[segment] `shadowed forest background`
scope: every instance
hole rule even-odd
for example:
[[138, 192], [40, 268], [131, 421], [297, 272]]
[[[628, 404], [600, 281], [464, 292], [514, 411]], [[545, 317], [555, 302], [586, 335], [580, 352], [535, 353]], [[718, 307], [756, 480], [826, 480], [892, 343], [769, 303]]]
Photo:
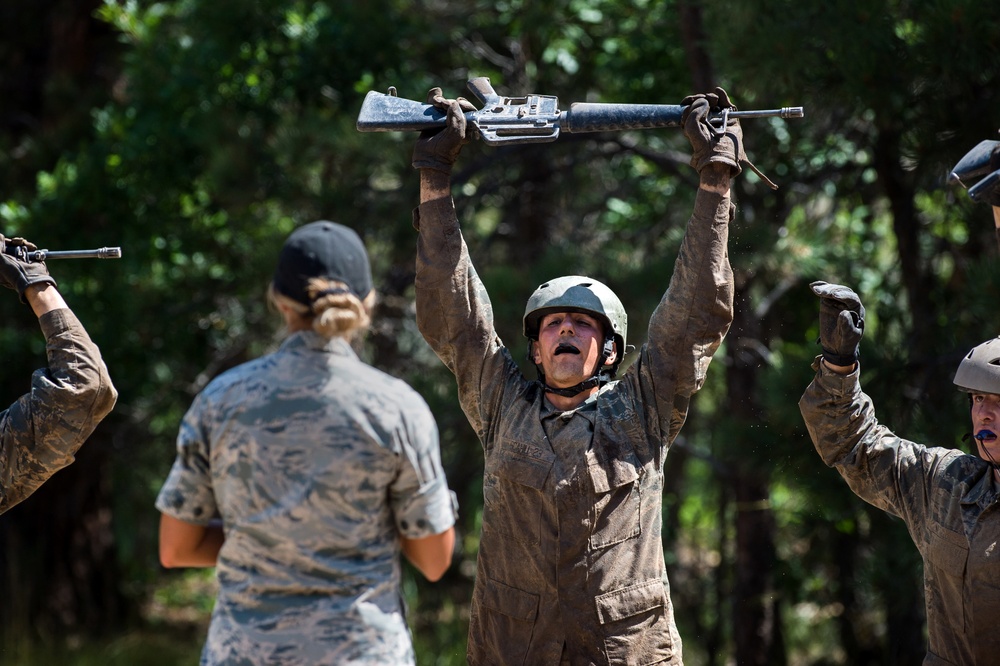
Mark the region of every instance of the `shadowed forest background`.
[[[997, 138], [1000, 116], [1000, 12], [984, 0], [741, 0], [457, 0], [2, 0], [0, 9], [0, 231], [54, 250], [121, 245], [120, 261], [49, 261], [49, 269], [103, 353], [120, 395], [117, 408], [84, 446], [74, 464], [0, 519], [0, 661], [4, 664], [196, 664], [213, 598], [212, 570], [166, 571], [158, 567], [155, 497], [173, 459], [176, 427], [195, 394], [217, 373], [274, 348], [280, 324], [263, 297], [281, 244], [293, 227], [327, 218], [355, 227], [369, 246], [380, 304], [362, 355], [376, 366], [411, 382], [428, 400], [439, 422], [446, 472], [460, 499], [459, 552], [443, 581], [430, 585], [407, 570], [405, 590], [420, 665], [462, 664], [481, 514], [482, 449], [459, 407], [452, 377], [416, 333], [412, 303], [418, 175], [409, 166], [415, 134], [358, 134], [354, 124], [365, 92], [396, 87], [400, 96], [421, 100], [434, 84], [458, 97], [473, 76], [488, 76], [500, 95], [548, 94], [570, 102], [672, 103], [721, 84], [741, 109], [804, 106], [806, 118], [745, 120], [748, 157], [781, 188], [772, 192], [748, 169], [737, 179], [730, 251], [737, 284], [735, 322], [666, 464], [664, 546], [686, 663], [696, 665], [919, 664], [925, 644], [920, 560], [901, 522], [861, 503], [814, 452], [797, 409], [816, 352], [818, 303], [806, 285], [817, 278], [856, 288], [868, 311], [861, 377], [882, 421], [902, 437], [955, 448], [970, 425], [966, 400], [951, 384], [961, 354], [1000, 331], [998, 251], [989, 210], [946, 181], [949, 168], [980, 140]], [[501, 337], [522, 358], [519, 319], [535, 285], [559, 274], [591, 274], [615, 288], [630, 313], [629, 342], [642, 343], [646, 321], [666, 287], [697, 185], [682, 130], [565, 135], [553, 143], [492, 148], [475, 141], [464, 149], [453, 178], [456, 202], [473, 258], [491, 294]], [[43, 339], [30, 310], [10, 294], [0, 299], [3, 406], [27, 390], [31, 372], [44, 363]]]

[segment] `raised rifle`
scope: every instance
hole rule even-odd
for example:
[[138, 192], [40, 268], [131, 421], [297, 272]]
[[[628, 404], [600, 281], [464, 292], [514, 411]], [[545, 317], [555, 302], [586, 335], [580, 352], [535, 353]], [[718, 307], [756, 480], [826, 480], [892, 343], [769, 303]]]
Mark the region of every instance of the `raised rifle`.
[[51, 251], [47, 249], [42, 249], [30, 251], [24, 246], [7, 246], [5, 252], [14, 256], [23, 261], [34, 262], [42, 262], [51, 259], [87, 259], [92, 258], [103, 259], [122, 258], [121, 247], [106, 247], [90, 250]]
[[[520, 97], [504, 97], [497, 94], [486, 76], [468, 80], [468, 89], [483, 104], [480, 110], [465, 112], [468, 127], [474, 127], [484, 142], [492, 146], [555, 141], [563, 133], [579, 133], [680, 127], [685, 105], [657, 104], [572, 103], [567, 111], [560, 110], [557, 97], [533, 94]], [[362, 132], [391, 131], [418, 131], [445, 126], [446, 113], [429, 104], [398, 97], [394, 87], [390, 87], [388, 93], [368, 92], [361, 107], [356, 128]], [[803, 107], [784, 107], [779, 109], [747, 111], [727, 110], [710, 115], [710, 122], [719, 134], [724, 133], [729, 119], [770, 117], [789, 118], [803, 118]]]

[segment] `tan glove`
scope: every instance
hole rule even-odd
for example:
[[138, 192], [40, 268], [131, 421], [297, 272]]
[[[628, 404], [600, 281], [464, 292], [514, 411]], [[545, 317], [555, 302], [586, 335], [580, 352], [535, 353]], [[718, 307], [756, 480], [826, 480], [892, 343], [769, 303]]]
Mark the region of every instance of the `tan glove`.
[[421, 132], [420, 137], [415, 145], [412, 157], [412, 167], [419, 169], [430, 168], [449, 174], [461, 151], [462, 146], [469, 140], [466, 134], [466, 120], [464, 113], [468, 111], [476, 111], [475, 107], [467, 100], [460, 97], [453, 100], [444, 97], [441, 88], [435, 87], [428, 92], [427, 103], [447, 113], [445, 128], [438, 128]]
[[742, 129], [737, 119], [731, 119], [724, 128], [717, 128], [710, 124], [708, 119], [710, 114], [719, 113], [726, 109], [735, 111], [736, 107], [731, 102], [726, 91], [717, 86], [714, 92], [686, 96], [680, 104], [685, 107], [681, 119], [684, 132], [692, 146], [693, 152], [691, 164], [699, 173], [707, 165], [713, 163], [723, 163], [730, 167], [733, 178], [742, 172], [741, 163], [747, 160], [743, 147], [743, 138]]

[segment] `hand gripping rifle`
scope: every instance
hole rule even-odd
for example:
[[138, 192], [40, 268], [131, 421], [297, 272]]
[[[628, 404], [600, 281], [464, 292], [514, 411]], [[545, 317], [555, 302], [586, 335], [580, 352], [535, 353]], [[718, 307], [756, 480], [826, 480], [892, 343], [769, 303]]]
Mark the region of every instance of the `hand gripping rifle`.
[[[568, 111], [560, 111], [557, 97], [533, 94], [520, 97], [502, 97], [495, 92], [488, 78], [479, 76], [468, 81], [467, 87], [483, 106], [480, 110], [466, 112], [467, 125], [476, 129], [485, 143], [493, 146], [555, 141], [561, 133], [578, 133], [679, 127], [685, 107], [680, 105], [650, 104], [572, 103]], [[432, 105], [397, 97], [395, 87], [390, 87], [387, 94], [371, 91], [367, 93], [357, 120], [357, 129], [362, 132], [389, 131], [418, 131], [445, 126], [446, 114]], [[709, 120], [718, 133], [724, 133], [728, 119], [768, 117], [800, 118], [804, 115], [802, 107], [785, 107], [780, 109], [749, 111], [724, 110], [711, 116]]]
[[[969, 197], [974, 201], [989, 203], [993, 208], [993, 215], [995, 223], [998, 248], [1000, 248], [1000, 141], [984, 140], [963, 156], [953, 168], [949, 180], [968, 188]], [[979, 178], [981, 179], [970, 187], [970, 183]]]
[[[984, 140], [972, 149], [954, 166], [950, 175], [950, 180], [968, 188], [969, 196], [973, 201], [990, 203], [995, 206], [1000, 206], [1000, 141], [990, 140]], [[968, 183], [972, 180], [984, 176], [978, 183], [969, 187]]]
[[43, 262], [50, 259], [79, 259], [96, 258], [101, 259], [122, 258], [121, 247], [106, 247], [90, 250], [80, 250], [52, 251], [45, 249], [30, 251], [24, 246], [10, 246], [5, 249], [6, 253], [14, 256], [23, 261], [32, 262]]

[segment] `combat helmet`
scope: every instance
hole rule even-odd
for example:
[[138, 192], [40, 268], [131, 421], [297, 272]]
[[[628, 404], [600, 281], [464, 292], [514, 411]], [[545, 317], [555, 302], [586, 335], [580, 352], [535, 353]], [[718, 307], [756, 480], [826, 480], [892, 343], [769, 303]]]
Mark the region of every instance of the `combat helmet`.
[[975, 346], [963, 359], [955, 374], [954, 383], [960, 390], [971, 393], [983, 393], [1000, 394], [1000, 336]]
[[[1000, 336], [975, 346], [963, 359], [956, 372], [954, 383], [960, 390], [970, 393], [978, 393], [1000, 394]], [[985, 446], [979, 446], [976, 453], [992, 465], [994, 469], [1000, 470], [1000, 466]], [[967, 435], [965, 439], [971, 436], [982, 444], [992, 433], [987, 429], [975, 434]], [[970, 407], [974, 405], [972, 394], [969, 398]]]
[[[602, 283], [592, 278], [576, 275], [559, 277], [541, 284], [528, 299], [523, 320], [523, 334], [531, 341], [537, 341], [541, 319], [547, 314], [553, 312], [582, 312], [595, 317], [604, 323], [606, 338], [616, 344], [618, 352], [616, 361], [610, 369], [610, 377], [614, 376], [618, 365], [626, 352], [627, 314], [621, 302], [612, 290]], [[606, 354], [610, 356], [611, 348], [606, 347]]]

